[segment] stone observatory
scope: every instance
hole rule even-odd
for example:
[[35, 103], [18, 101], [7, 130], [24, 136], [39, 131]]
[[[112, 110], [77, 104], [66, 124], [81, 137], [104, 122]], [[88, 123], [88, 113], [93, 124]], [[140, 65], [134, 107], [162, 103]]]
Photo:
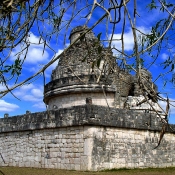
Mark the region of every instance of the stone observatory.
[[[51, 77], [51, 81], [45, 86], [44, 95], [44, 101], [48, 106], [48, 110], [54, 109], [65, 108], [75, 106], [84, 105], [90, 103], [97, 105], [106, 106], [114, 108], [126, 108], [142, 110], [146, 109], [153, 110], [148, 103], [144, 103], [136, 107], [136, 103], [141, 102], [144, 98], [143, 93], [140, 88], [137, 79], [124, 70], [121, 69], [117, 66], [116, 61], [110, 48], [104, 48], [101, 44], [97, 37], [95, 37], [92, 31], [88, 31], [83, 38], [75, 42], [75, 44], [69, 49], [65, 53], [61, 58], [57, 66], [53, 71]], [[85, 26], [78, 26], [73, 29], [70, 34], [70, 44], [74, 42], [81, 34], [89, 29]], [[146, 86], [152, 86], [156, 93], [157, 90], [156, 87], [152, 82], [152, 78], [151, 73], [144, 69], [141, 69], [141, 74], [144, 79]], [[156, 111], [158, 108], [154, 102], [158, 101], [151, 96], [150, 103], [155, 107]]]
[[[0, 118], [0, 166], [15, 166], [24, 167], [53, 168], [70, 170], [93, 171], [116, 168], [135, 168], [158, 167], [170, 167], [175, 166], [175, 135], [171, 128], [175, 131], [175, 124], [165, 128], [166, 133], [158, 146], [161, 131], [164, 125], [162, 123], [161, 110], [157, 104], [157, 99], [155, 95], [157, 92], [157, 87], [152, 81], [152, 76], [150, 72], [145, 69], [139, 69], [139, 75], [132, 75], [124, 69], [119, 68], [113, 55], [111, 48], [106, 48], [102, 46], [99, 35], [95, 36], [86, 26], [77, 26], [71, 31], [69, 39], [72, 46], [65, 50], [60, 59], [58, 64], [51, 74], [51, 80], [44, 88], [44, 101], [48, 106], [48, 110], [43, 112], [31, 113], [28, 111], [23, 115], [9, 117], [6, 113], [3, 118]], [[139, 84], [138, 78], [141, 78], [142, 84]]]

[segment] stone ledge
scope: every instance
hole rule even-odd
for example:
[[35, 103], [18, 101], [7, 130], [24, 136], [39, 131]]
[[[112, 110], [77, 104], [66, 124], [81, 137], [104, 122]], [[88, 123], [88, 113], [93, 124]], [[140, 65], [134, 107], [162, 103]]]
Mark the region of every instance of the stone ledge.
[[[18, 131], [35, 130], [40, 129], [55, 128], [73, 126], [81, 126], [86, 125], [103, 126], [133, 129], [148, 130], [157, 131], [161, 130], [162, 125], [160, 120], [155, 114], [147, 113], [136, 112], [132, 110], [120, 109], [110, 108], [110, 111], [108, 107], [92, 105], [84, 105], [80, 106], [74, 106], [70, 108], [63, 108], [56, 110], [48, 111], [37, 113], [31, 113], [23, 115], [5, 118], [0, 118], [0, 133], [7, 132]], [[175, 129], [175, 124], [170, 126]], [[167, 129], [168, 132], [173, 132], [169, 129]]]
[[[92, 93], [92, 92], [96, 93], [99, 92], [103, 93], [103, 90], [101, 85], [93, 83], [89, 84], [76, 84], [68, 85], [63, 87], [55, 85], [54, 88], [50, 89], [45, 88], [44, 99], [45, 103], [48, 103], [48, 100], [53, 97], [57, 97], [56, 96], [61, 94], [61, 95], [65, 94], [76, 93], [88, 92]], [[103, 88], [105, 89], [105, 92], [111, 92], [115, 93], [115, 87], [109, 85], [105, 85]]]
[[77, 76], [73, 76], [63, 77], [52, 81], [45, 85], [45, 90], [44, 88], [45, 93], [49, 91], [51, 91], [58, 88], [63, 88], [67, 86], [78, 85], [83, 85], [88, 87], [89, 86], [93, 85], [100, 86], [99, 84], [102, 84], [106, 86], [110, 86], [112, 82], [112, 80], [108, 80], [108, 82], [105, 78], [106, 82], [105, 82], [101, 80], [100, 83], [97, 84], [96, 82], [96, 78], [95, 75], [78, 75], [78, 78]]

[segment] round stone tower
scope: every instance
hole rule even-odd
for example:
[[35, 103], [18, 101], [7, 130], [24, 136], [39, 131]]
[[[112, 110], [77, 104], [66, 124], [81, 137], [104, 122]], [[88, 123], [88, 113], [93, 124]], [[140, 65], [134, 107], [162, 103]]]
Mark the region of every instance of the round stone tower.
[[[116, 63], [112, 52], [110, 48], [104, 48], [101, 44], [97, 37], [95, 37], [92, 31], [90, 31], [84, 35], [84, 36], [70, 47], [62, 57], [61, 57], [57, 66], [53, 71], [51, 77], [51, 82], [45, 85], [44, 94], [44, 102], [48, 105], [49, 109], [65, 108], [75, 106], [89, 104], [99, 105], [103, 106], [116, 107], [120, 97], [124, 98], [128, 96], [131, 85], [131, 75], [130, 75], [124, 71], [120, 70]], [[72, 30], [69, 38], [71, 43], [72, 43], [89, 28], [85, 26], [78, 26]]]

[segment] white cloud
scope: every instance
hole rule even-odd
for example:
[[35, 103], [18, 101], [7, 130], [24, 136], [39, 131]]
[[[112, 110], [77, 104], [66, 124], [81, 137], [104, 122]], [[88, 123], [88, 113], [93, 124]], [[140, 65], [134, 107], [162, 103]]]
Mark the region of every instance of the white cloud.
[[29, 90], [35, 87], [34, 86], [31, 82], [31, 84], [27, 84], [20, 87], [21, 90]]
[[[128, 31], [128, 32], [124, 34], [124, 41], [125, 45], [124, 43], [125, 50], [126, 50], [128, 51], [133, 49], [134, 40], [133, 39], [133, 35], [131, 30]], [[121, 39], [121, 35], [121, 34], [115, 34], [114, 33], [113, 38], [114, 42], [113, 40], [112, 45], [116, 46], [114, 47], [120, 50], [122, 49], [122, 47], [121, 40], [119, 41], [115, 40], [117, 39]], [[110, 37], [111, 39], [111, 34]]]
[[[8, 90], [7, 89], [7, 88], [4, 84], [0, 84], [0, 91]], [[8, 88], [11, 88], [13, 85], [14, 84], [7, 84]]]
[[16, 110], [18, 107], [19, 109], [19, 106], [15, 104], [6, 102], [7, 101], [1, 100], [0, 101], [0, 111], [3, 112], [10, 112]]
[[[166, 110], [167, 103], [164, 101], [159, 101], [160, 106], [165, 110]], [[170, 105], [170, 115], [173, 114], [175, 114], [175, 107], [174, 107]], [[175, 99], [171, 98], [169, 99], [171, 104], [175, 106]]]
[[[45, 76], [49, 78], [51, 77], [52, 70], [55, 69], [58, 64], [59, 60], [56, 61], [48, 67], [45, 73]], [[59, 49], [58, 52], [51, 58], [54, 59], [55, 58], [63, 52], [63, 49]]]
[[1, 84], [0, 85], [0, 91], [6, 90], [7, 88]]
[[60, 55], [63, 51], [63, 49], [59, 49], [57, 53], [56, 52], [56, 56]]
[[40, 63], [44, 61], [48, 61], [47, 60], [49, 56], [48, 52], [45, 50], [44, 54], [43, 52], [43, 48], [38, 48], [33, 46], [31, 47], [30, 47], [27, 55], [26, 62], [27, 63], [36, 64], [34, 63], [40, 62]]
[[32, 83], [28, 85], [25, 85], [15, 90], [14, 93], [17, 97], [21, 99], [21, 100], [34, 102], [38, 102], [43, 100], [43, 87], [44, 86], [40, 85], [33, 84]]
[[36, 44], [41, 43], [43, 43], [43, 41], [44, 40], [40, 39], [41, 38], [36, 36], [31, 32], [29, 35], [28, 39], [28, 43]]
[[19, 97], [20, 98], [21, 98], [29, 91], [34, 88], [34, 86], [31, 82], [31, 84], [27, 84], [22, 86], [18, 88], [14, 91], [15, 96]]
[[42, 102], [41, 102], [34, 104], [33, 107], [41, 109], [46, 109], [46, 107], [44, 103]]
[[[50, 78], [52, 70], [56, 68], [55, 67], [58, 65], [59, 60], [56, 61], [47, 68], [45, 72], [45, 76], [48, 78], [49, 77]], [[27, 68], [29, 67], [26, 67], [24, 68], [29, 70], [27, 71], [33, 72], [31, 73], [35, 73], [41, 69], [43, 65], [39, 64], [37, 64], [33, 67], [30, 67], [30, 69]], [[51, 60], [63, 52], [62, 48], [61, 50], [60, 48], [57, 53], [51, 58]]]
[[37, 101], [41, 101], [41, 99], [33, 95], [29, 94], [27, 95], [25, 95], [22, 97], [21, 98], [26, 101], [36, 102]]
[[57, 66], [59, 61], [58, 60], [56, 61], [48, 67], [51, 69], [51, 71], [57, 67], [55, 66]]
[[163, 60], [167, 60], [168, 56], [168, 54], [164, 53], [161, 55], [161, 57]]
[[[50, 65], [48, 69], [50, 69], [52, 72], [53, 68], [54, 70], [55, 68], [58, 64], [59, 60], [56, 61], [52, 64]], [[60, 55], [63, 51], [63, 49], [58, 49], [58, 52], [51, 58], [53, 59]]]
[[[124, 36], [124, 47], [125, 51], [128, 51], [133, 50], [134, 43], [133, 34], [132, 30], [131, 29], [127, 32], [125, 32], [123, 38]], [[116, 46], [114, 47], [120, 50], [122, 49], [122, 45], [121, 40], [117, 40], [117, 39], [121, 39], [121, 33], [117, 33], [119, 34], [115, 34], [114, 33], [113, 38], [114, 42], [113, 40], [112, 45]], [[150, 30], [142, 26], [137, 28], [139, 29], [137, 30], [139, 30], [144, 33], [145, 33], [145, 34], [150, 32]], [[139, 31], [138, 33], [137, 31], [137, 35], [140, 35]], [[110, 35], [109, 37], [110, 39], [112, 35]]]
[[[40, 63], [46, 63], [48, 60], [49, 55], [46, 49], [45, 50], [43, 53], [44, 45], [45, 44], [40, 44], [38, 43], [42, 43], [42, 39], [40, 42], [40, 38], [36, 36], [32, 33], [31, 32], [29, 38], [28, 36], [28, 41], [26, 42], [31, 43], [29, 47], [27, 55], [25, 61], [25, 63], [33, 64]], [[11, 56], [11, 60], [14, 61], [17, 57], [18, 52], [25, 48], [25, 45], [21, 46], [23, 47], [18, 46], [12, 51]], [[26, 50], [24, 50], [21, 55], [20, 57], [23, 61], [23, 59], [25, 55]]]
[[21, 101], [30, 102], [31, 106], [31, 107], [35, 107], [36, 108], [46, 110], [45, 105], [43, 101], [43, 85], [31, 83], [31, 84], [26, 85], [22, 86], [14, 91], [14, 93]]
[[36, 97], [41, 97], [42, 99], [43, 95], [43, 89], [41, 90], [42, 89], [37, 89], [35, 88], [31, 90], [32, 95], [34, 95]]

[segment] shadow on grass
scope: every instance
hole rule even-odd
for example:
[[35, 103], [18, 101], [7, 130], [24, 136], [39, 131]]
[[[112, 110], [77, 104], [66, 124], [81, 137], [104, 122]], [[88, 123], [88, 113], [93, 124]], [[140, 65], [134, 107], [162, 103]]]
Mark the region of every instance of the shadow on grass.
[[155, 172], [170, 171], [174, 171], [175, 173], [175, 167], [166, 167], [164, 168], [132, 168], [134, 169], [130, 168], [132, 169], [128, 168], [122, 168], [116, 169], [118, 168], [108, 169], [102, 170], [99, 172], [113, 172], [126, 171], [124, 172], [129, 171], [133, 171], [131, 172], [135, 171], [146, 172], [150, 172], [157, 171]]

